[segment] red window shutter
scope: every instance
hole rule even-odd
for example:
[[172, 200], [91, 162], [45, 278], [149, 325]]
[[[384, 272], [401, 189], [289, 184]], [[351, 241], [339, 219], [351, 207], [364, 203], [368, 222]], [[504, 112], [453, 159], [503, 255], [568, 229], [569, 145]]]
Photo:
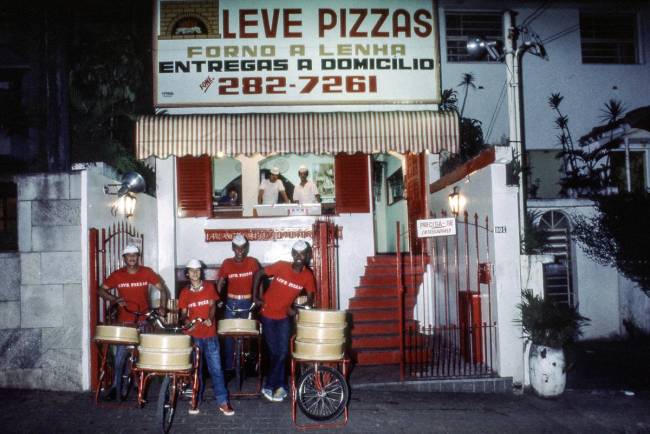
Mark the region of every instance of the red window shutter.
[[342, 154], [338, 154], [335, 161], [336, 213], [370, 213], [369, 190], [368, 185], [369, 181], [368, 166], [368, 155], [364, 154], [356, 154], [352, 155]]
[[189, 156], [185, 157], [177, 157], [176, 161], [177, 177], [177, 195], [178, 217], [207, 217], [211, 216], [212, 210], [212, 188], [211, 161], [210, 157], [206, 156], [196, 157]]

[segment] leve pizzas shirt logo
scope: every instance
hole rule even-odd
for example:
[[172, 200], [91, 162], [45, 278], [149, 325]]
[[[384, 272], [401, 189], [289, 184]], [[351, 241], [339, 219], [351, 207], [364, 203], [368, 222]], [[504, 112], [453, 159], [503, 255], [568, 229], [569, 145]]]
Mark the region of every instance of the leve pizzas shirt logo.
[[274, 278], [279, 282], [277, 283], [283, 284], [283, 285], [296, 290], [301, 291], [303, 287], [301, 285], [290, 282], [278, 276]]
[[116, 286], [119, 288], [125, 288], [134, 287], [147, 286], [150, 284], [149, 283], [145, 281], [141, 282], [131, 282], [121, 283]]
[[202, 306], [208, 305], [210, 304], [210, 300], [200, 300], [202, 301], [193, 302], [188, 304], [187, 307], [190, 308], [196, 308]]
[[253, 275], [252, 271], [247, 271], [249, 272], [235, 273], [231, 273], [227, 275], [228, 279], [243, 278], [249, 277]]

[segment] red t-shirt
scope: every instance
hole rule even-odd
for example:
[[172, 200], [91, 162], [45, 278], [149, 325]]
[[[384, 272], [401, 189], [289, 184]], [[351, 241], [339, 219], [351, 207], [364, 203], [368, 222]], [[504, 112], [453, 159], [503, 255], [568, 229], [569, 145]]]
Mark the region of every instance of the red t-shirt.
[[[155, 285], [159, 283], [160, 279], [156, 273], [148, 267], [144, 266], [139, 266], [137, 271], [132, 274], [127, 271], [126, 267], [121, 268], [112, 273], [104, 282], [104, 285], [109, 288], [116, 288], [118, 292], [118, 296], [126, 301], [126, 308], [132, 311], [143, 312], [149, 309], [149, 298], [148, 289], [150, 284]], [[136, 315], [127, 312], [123, 309], [119, 309], [118, 321], [132, 323], [136, 321]]]
[[228, 279], [227, 290], [228, 294], [241, 295], [252, 295], [253, 274], [260, 268], [257, 260], [247, 256], [242, 262], [236, 262], [232, 257], [224, 260], [218, 272], [218, 277]]
[[[196, 318], [201, 318], [205, 320], [209, 319], [210, 307], [210, 301], [215, 303], [220, 299], [213, 283], [209, 282], [203, 281], [201, 290], [196, 292], [191, 290], [189, 286], [186, 287], [181, 291], [179, 299], [179, 309], [187, 309], [187, 316], [190, 321]], [[206, 338], [216, 336], [217, 328], [215, 319], [213, 319], [213, 323], [210, 327], [203, 324], [196, 325], [192, 331], [187, 333], [196, 338]]]
[[305, 267], [299, 272], [294, 271], [290, 262], [284, 261], [279, 261], [263, 269], [266, 275], [274, 277], [269, 287], [264, 295], [264, 304], [261, 311], [262, 315], [271, 319], [283, 319], [289, 316], [287, 312], [291, 305], [304, 288], [308, 293], [314, 293], [316, 290], [315, 278], [312, 272], [309, 268]]

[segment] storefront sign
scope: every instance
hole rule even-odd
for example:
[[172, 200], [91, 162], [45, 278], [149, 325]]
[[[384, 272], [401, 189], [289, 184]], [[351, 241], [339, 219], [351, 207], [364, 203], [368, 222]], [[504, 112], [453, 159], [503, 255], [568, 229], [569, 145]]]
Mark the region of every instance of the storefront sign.
[[421, 238], [454, 235], [456, 234], [456, 222], [454, 218], [437, 218], [435, 219], [429, 219], [417, 220], [417, 236]]
[[249, 241], [271, 241], [285, 239], [297, 239], [312, 238], [313, 233], [312, 226], [298, 228], [277, 228], [273, 229], [269, 228], [241, 229], [205, 229], [205, 242], [231, 242], [233, 238], [236, 234], [241, 234], [246, 237]]
[[389, 0], [333, 0], [329, 2], [290, 0], [267, 0], [263, 2], [248, 0], [208, 0], [172, 1], [159, 0], [156, 4], [157, 28], [154, 64], [157, 107], [190, 106], [320, 105], [325, 104], [432, 104], [440, 101], [440, 79], [436, 3], [432, 0], [415, 0], [404, 2]]

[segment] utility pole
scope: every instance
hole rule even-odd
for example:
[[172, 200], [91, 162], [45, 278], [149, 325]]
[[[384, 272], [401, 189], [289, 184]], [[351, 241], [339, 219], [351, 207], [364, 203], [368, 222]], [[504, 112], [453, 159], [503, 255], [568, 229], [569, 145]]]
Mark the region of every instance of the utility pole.
[[526, 174], [524, 168], [525, 138], [523, 104], [522, 106], [523, 95], [521, 75], [522, 61], [523, 54], [532, 46], [528, 44], [518, 46], [519, 30], [515, 25], [515, 11], [505, 11], [503, 17], [504, 51], [506, 70], [509, 136], [509, 144], [513, 157], [513, 164], [519, 163], [519, 198], [518, 202], [520, 242], [524, 236], [525, 230], [527, 186]]

